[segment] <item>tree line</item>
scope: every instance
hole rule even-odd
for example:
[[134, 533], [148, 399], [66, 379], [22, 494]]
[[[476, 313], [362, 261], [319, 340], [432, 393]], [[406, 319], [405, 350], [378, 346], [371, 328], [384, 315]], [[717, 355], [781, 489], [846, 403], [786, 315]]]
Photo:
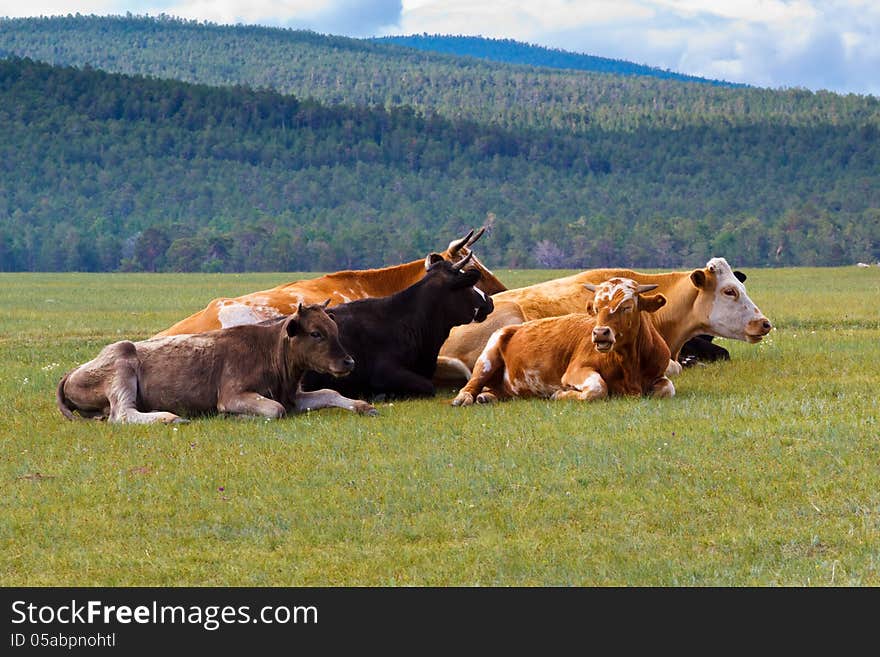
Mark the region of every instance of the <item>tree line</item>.
[[405, 261], [437, 249], [468, 228], [489, 221], [493, 229], [480, 245], [480, 254], [497, 267], [691, 267], [719, 254], [738, 265], [832, 265], [880, 259], [880, 190], [875, 183], [880, 161], [880, 132], [875, 123], [731, 126], [722, 121], [680, 129], [591, 130], [512, 129], [398, 107], [332, 105], [242, 86], [216, 88], [148, 77], [128, 76], [11, 58], [0, 64], [0, 271], [232, 271], [255, 270], [317, 271], [378, 266]]
[[451, 120], [462, 118], [512, 129], [546, 128], [578, 132], [593, 130], [678, 129], [695, 125], [747, 126], [764, 122], [797, 126], [844, 125], [880, 120], [880, 101], [874, 97], [808, 91], [801, 89], [772, 90], [749, 87], [729, 87], [639, 75], [625, 75], [567, 69], [540, 68], [418, 50], [384, 42], [323, 35], [308, 31], [250, 26], [224, 26], [163, 16], [152, 18], [133, 16], [77, 16], [0, 19], [0, 51], [58, 65], [90, 66], [112, 72], [159, 77], [215, 86], [245, 85], [318, 100], [323, 103], [389, 107], [408, 106], [420, 114], [433, 112]]

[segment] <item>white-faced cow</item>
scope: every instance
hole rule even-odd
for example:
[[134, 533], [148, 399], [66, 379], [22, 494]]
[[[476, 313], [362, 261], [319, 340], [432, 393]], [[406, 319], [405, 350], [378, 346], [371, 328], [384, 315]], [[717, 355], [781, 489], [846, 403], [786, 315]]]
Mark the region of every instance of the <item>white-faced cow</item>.
[[433, 396], [435, 391], [431, 379], [435, 370], [438, 352], [453, 327], [473, 321], [480, 322], [493, 310], [492, 299], [475, 287], [482, 276], [477, 269], [464, 269], [471, 255], [454, 264], [447, 261], [438, 254], [430, 254], [424, 262], [425, 274], [421, 280], [402, 291], [386, 297], [360, 300], [330, 308], [328, 312], [338, 324], [341, 344], [355, 359], [356, 365], [352, 373], [343, 379], [334, 379], [314, 373], [307, 374], [303, 382], [304, 391], [319, 387], [333, 388], [349, 396], [364, 396], [387, 395], [408, 397]]
[[587, 312], [535, 320], [503, 328], [494, 333], [476, 363], [472, 377], [452, 403], [457, 406], [492, 402], [513, 397], [590, 400], [616, 395], [651, 395], [670, 398], [675, 392], [673, 384], [665, 375], [671, 351], [649, 318], [666, 304], [664, 295], [643, 296], [644, 292], [654, 290], [658, 285], [641, 285], [630, 279], [614, 278], [597, 286], [587, 284], [587, 288], [595, 292], [594, 300], [587, 302]]
[[686, 272], [647, 274], [621, 269], [588, 270], [574, 275], [492, 295], [496, 308], [484, 324], [456, 327], [440, 351], [440, 365], [434, 381], [446, 384], [460, 384], [463, 374], [468, 378], [476, 360], [494, 329], [536, 319], [581, 312], [593, 295], [583, 285], [595, 285], [614, 277], [629, 278], [641, 284], [654, 284], [667, 300], [666, 306], [660, 311], [651, 315], [651, 321], [666, 341], [672, 354], [669, 374], [681, 372], [681, 366], [676, 360], [683, 345], [693, 336], [705, 334], [756, 343], [772, 329], [772, 325], [748, 296], [745, 288], [724, 258], [712, 258], [704, 268]]
[[[253, 324], [293, 313], [299, 304], [318, 303], [328, 299], [335, 305], [359, 299], [387, 296], [402, 290], [417, 282], [425, 273], [422, 259], [407, 263], [379, 269], [342, 271], [315, 278], [286, 283], [268, 290], [264, 290], [233, 298], [218, 298], [210, 302], [208, 306], [153, 337], [201, 332], [245, 324]], [[471, 247], [486, 232], [484, 227], [475, 233], [472, 229], [464, 238], [452, 241], [440, 256], [453, 263], [470, 254], [470, 267], [478, 269], [481, 275], [480, 286], [483, 292], [490, 295], [507, 289], [474, 255]]]
[[349, 374], [356, 364], [339, 342], [337, 326], [325, 311], [325, 305], [300, 306], [296, 313], [273, 325], [250, 325], [196, 334], [155, 338], [138, 342], [122, 341], [106, 346], [96, 358], [74, 369], [62, 378], [57, 389], [57, 403], [62, 414], [69, 419], [76, 419], [75, 410], [83, 418], [107, 419], [111, 422], [130, 423], [179, 422], [183, 417], [216, 413], [254, 415], [277, 418], [292, 410], [299, 411], [331, 406], [345, 407], [356, 412], [375, 414], [375, 409], [364, 401], [343, 399], [336, 391], [324, 390], [306, 393], [297, 390], [303, 374], [311, 370], [342, 376]]

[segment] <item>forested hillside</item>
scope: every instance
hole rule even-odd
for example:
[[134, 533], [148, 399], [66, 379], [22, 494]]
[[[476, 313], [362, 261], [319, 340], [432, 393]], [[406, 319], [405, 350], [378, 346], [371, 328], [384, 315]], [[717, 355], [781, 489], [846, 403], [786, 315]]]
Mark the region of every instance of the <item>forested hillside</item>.
[[758, 121], [746, 126], [719, 120], [668, 130], [655, 126], [613, 130], [592, 126], [581, 130], [509, 129], [398, 108], [337, 106], [241, 87], [216, 88], [10, 59], [0, 62], [0, 270], [325, 270], [396, 263], [441, 247], [453, 236], [490, 218], [494, 229], [480, 242], [480, 253], [493, 266], [693, 266], [713, 255], [725, 255], [737, 266], [776, 264], [840, 264], [880, 258], [880, 137], [875, 101], [860, 98], [850, 113], [842, 101], [837, 121]]
[[498, 62], [626, 75], [637, 75], [692, 82], [697, 82], [727, 86], [745, 86], [727, 82], [686, 75], [663, 69], [642, 65], [627, 61], [576, 53], [519, 42], [512, 39], [496, 39], [470, 36], [424, 35], [389, 36], [372, 39], [377, 42], [394, 44], [423, 51], [473, 57]]
[[541, 69], [424, 52], [398, 46], [299, 31], [251, 26], [223, 26], [166, 18], [72, 16], [0, 20], [0, 52], [61, 65], [90, 66], [113, 72], [146, 75], [212, 85], [263, 87], [332, 104], [411, 106], [418, 112], [435, 112], [450, 119], [465, 118], [512, 128], [553, 128], [579, 132], [592, 130], [677, 129], [693, 126], [746, 126], [768, 122], [793, 126], [844, 125], [877, 120], [878, 99], [798, 90], [778, 91], [750, 88], [730, 88], [640, 76], [625, 76], [570, 70]]

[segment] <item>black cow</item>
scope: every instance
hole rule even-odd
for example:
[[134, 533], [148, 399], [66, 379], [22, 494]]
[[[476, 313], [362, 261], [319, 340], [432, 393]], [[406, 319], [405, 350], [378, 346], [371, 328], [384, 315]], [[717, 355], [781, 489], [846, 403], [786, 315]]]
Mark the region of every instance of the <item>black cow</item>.
[[[678, 357], [678, 362], [684, 367], [689, 367], [704, 362], [713, 362], [721, 360], [730, 360], [730, 355], [728, 350], [720, 346], [713, 344], [713, 336], [709, 335], [697, 335], [689, 340], [683, 345]], [[739, 281], [744, 283], [747, 278], [746, 274], [734, 269], [733, 274]]]
[[330, 308], [327, 313], [337, 322], [341, 344], [355, 359], [355, 368], [344, 381], [313, 372], [308, 373], [303, 380], [303, 390], [330, 388], [354, 397], [387, 396], [417, 397], [434, 395], [435, 389], [432, 380], [440, 348], [453, 327], [473, 321], [483, 321], [494, 308], [492, 299], [474, 287], [481, 275], [477, 269], [464, 269], [471, 255], [455, 263], [450, 263], [437, 254], [430, 254], [425, 261], [427, 271], [423, 279], [400, 292], [386, 297], [361, 299]]

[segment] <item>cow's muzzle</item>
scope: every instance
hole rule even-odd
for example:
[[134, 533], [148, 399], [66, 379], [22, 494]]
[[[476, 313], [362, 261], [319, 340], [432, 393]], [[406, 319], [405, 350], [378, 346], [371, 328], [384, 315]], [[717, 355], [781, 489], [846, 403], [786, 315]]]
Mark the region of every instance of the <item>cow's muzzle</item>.
[[344, 376], [349, 374], [355, 369], [355, 361], [351, 356], [347, 356], [337, 363], [330, 371], [333, 376], [338, 377]]
[[771, 323], [766, 317], [762, 317], [749, 322], [746, 328], [746, 337], [748, 342], [753, 344], [761, 341], [763, 337], [769, 333], [773, 328]]
[[615, 338], [614, 333], [610, 327], [604, 326], [596, 326], [592, 332], [592, 340], [597, 351], [601, 353], [606, 353], [612, 350], [615, 342]]

